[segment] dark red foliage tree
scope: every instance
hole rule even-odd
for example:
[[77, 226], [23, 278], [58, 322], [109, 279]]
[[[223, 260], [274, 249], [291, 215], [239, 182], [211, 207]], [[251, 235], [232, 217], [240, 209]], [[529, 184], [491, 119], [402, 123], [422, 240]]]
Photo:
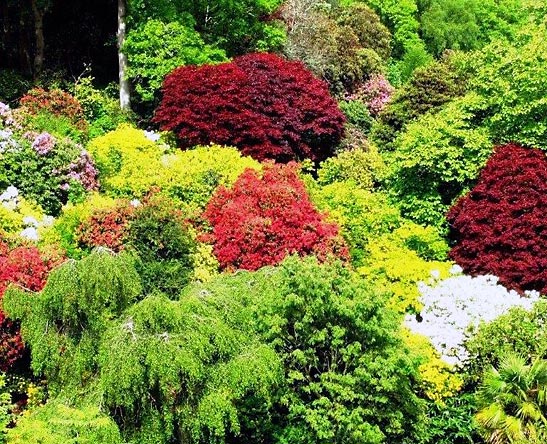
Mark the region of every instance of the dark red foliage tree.
[[211, 199], [203, 215], [212, 227], [212, 234], [206, 239], [213, 243], [215, 255], [224, 269], [240, 269], [255, 270], [263, 266], [277, 264], [292, 252], [303, 255], [316, 254], [321, 260], [332, 254], [347, 259], [348, 252], [338, 233], [340, 229], [334, 224], [325, 222], [323, 216], [313, 207], [303, 183], [297, 174], [298, 166], [290, 162], [287, 166], [266, 164], [262, 177], [256, 171], [248, 169], [238, 178], [231, 189], [221, 187]]
[[477, 184], [469, 194], [459, 200], [447, 215], [456, 244], [450, 252], [450, 257], [463, 267], [466, 272], [473, 274], [493, 274], [499, 277], [502, 284], [517, 291], [536, 290], [547, 295], [547, 158], [545, 152], [535, 149], [527, 149], [514, 144], [508, 144], [497, 148], [482, 172]]
[[275, 55], [262, 53], [241, 56], [226, 64], [179, 67], [165, 78], [163, 89], [163, 99], [155, 114], [154, 120], [162, 129], [176, 132], [181, 148], [213, 143], [238, 147], [244, 155], [249, 155], [258, 160], [272, 159], [283, 162], [299, 159], [323, 160], [332, 154], [333, 148], [343, 135], [344, 117], [336, 102], [329, 94], [326, 83], [314, 77], [301, 62], [287, 61]]
[[[40, 291], [45, 284], [49, 270], [60, 262], [61, 258], [56, 253], [47, 258], [35, 247], [22, 246], [10, 249], [7, 244], [0, 240], [0, 306], [5, 291], [10, 283], [14, 283], [32, 291]], [[14, 365], [24, 352], [24, 345], [20, 336], [18, 324], [6, 318], [4, 313], [0, 308], [0, 371], [6, 371]]]

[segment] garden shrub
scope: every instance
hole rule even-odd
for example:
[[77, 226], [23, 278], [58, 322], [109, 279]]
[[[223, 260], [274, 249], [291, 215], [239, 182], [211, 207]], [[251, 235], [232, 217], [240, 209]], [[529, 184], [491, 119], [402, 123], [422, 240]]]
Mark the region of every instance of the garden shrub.
[[[400, 319], [385, 304], [385, 298], [367, 281], [360, 279], [340, 263], [319, 264], [315, 257], [304, 258], [290, 257], [277, 267], [268, 267], [254, 273], [241, 272], [235, 275], [225, 276], [202, 288], [213, 293], [224, 292], [245, 301], [253, 301], [254, 314], [249, 321], [256, 326], [264, 341], [274, 347], [284, 366], [285, 382], [269, 416], [277, 427], [273, 430], [275, 442], [298, 442], [308, 444], [340, 442], [349, 443], [400, 443], [418, 440], [423, 428], [422, 402], [416, 397], [418, 362], [405, 352], [406, 348], [399, 332]], [[253, 430], [256, 441], [265, 442], [272, 425]]]
[[0, 193], [0, 230], [3, 230], [4, 235], [13, 239], [18, 235], [24, 237], [30, 238], [39, 237], [38, 231], [52, 224], [52, 218], [44, 215], [43, 210], [38, 206], [19, 195], [19, 190], [12, 186]]
[[116, 206], [109, 208], [97, 209], [86, 219], [78, 226], [74, 234], [80, 248], [89, 250], [98, 246], [102, 246], [116, 252], [121, 251], [127, 238], [129, 229], [129, 223], [135, 209], [125, 201], [120, 201]]
[[89, 124], [89, 128], [88, 132], [91, 139], [102, 135], [117, 128], [121, 124], [131, 122], [134, 118], [131, 112], [121, 109], [119, 102], [115, 95], [116, 91], [112, 91], [111, 85], [105, 89], [98, 89], [93, 86], [93, 77], [81, 77], [74, 85], [73, 89], [74, 95], [81, 105], [85, 118]]
[[10, 409], [11, 405], [11, 396], [9, 392], [5, 391], [6, 384], [5, 383], [5, 378], [4, 374], [0, 372], [0, 444], [5, 444], [5, 435], [7, 431], [7, 427], [11, 421]]
[[[381, 150], [393, 150], [396, 146], [395, 141], [399, 133], [403, 131], [406, 125], [424, 114], [438, 110], [444, 105], [459, 96], [463, 95], [468, 87], [467, 82], [467, 74], [464, 67], [465, 63], [459, 61], [459, 57], [455, 54], [415, 70], [408, 83], [401, 87], [390, 99], [386, 106], [379, 112], [377, 121], [372, 130], [372, 137]], [[368, 96], [372, 87], [356, 93], [357, 97], [361, 95]], [[384, 93], [378, 97], [385, 97]]]
[[57, 117], [64, 117], [76, 128], [81, 131], [87, 131], [87, 123], [85, 119], [84, 112], [78, 100], [70, 94], [59, 89], [45, 90], [41, 88], [35, 88], [28, 91], [20, 100], [20, 104], [23, 109], [33, 115], [38, 115], [45, 112], [53, 115]]
[[196, 65], [226, 61], [226, 55], [223, 51], [205, 44], [199, 34], [195, 29], [195, 23], [189, 15], [184, 15], [181, 20], [168, 23], [157, 20], [148, 20], [137, 27], [129, 30], [124, 45], [124, 51], [128, 59], [128, 66], [127, 77], [131, 79], [137, 95], [142, 102], [152, 102], [157, 97], [165, 76], [179, 66]]
[[473, 122], [475, 96], [468, 96], [463, 99], [452, 102], [436, 114], [427, 114], [407, 126], [406, 132], [401, 136], [398, 147], [393, 156], [385, 154], [386, 161], [392, 164], [388, 185], [396, 202], [400, 205], [402, 214], [418, 223], [434, 226], [441, 230], [446, 230], [445, 215], [456, 198], [471, 188], [492, 151], [492, 145], [487, 131], [483, 128], [476, 128]]
[[135, 259], [126, 253], [114, 254], [103, 249], [94, 252], [80, 261], [68, 261], [50, 273], [45, 287], [38, 293], [29, 294], [28, 292], [12, 287], [6, 291], [3, 301], [4, 308], [11, 319], [20, 320], [24, 341], [31, 349], [31, 366], [35, 374], [47, 377], [49, 394], [55, 396], [62, 392], [69, 394], [77, 393], [86, 386], [97, 370], [97, 359], [99, 340], [110, 322], [138, 300], [142, 289], [139, 276], [135, 269]]
[[378, 184], [385, 173], [386, 167], [375, 146], [371, 145], [346, 151], [342, 151], [335, 156], [328, 159], [321, 163], [317, 173], [317, 180], [320, 185], [326, 185], [338, 182], [351, 181], [355, 186], [364, 190], [371, 190]]
[[10, 149], [6, 149], [0, 156], [0, 190], [9, 186], [15, 186], [24, 196], [40, 205], [47, 214], [54, 216], [58, 215], [63, 204], [69, 200], [78, 200], [87, 192], [98, 188], [97, 173], [93, 161], [81, 145], [74, 142], [67, 138], [60, 139], [47, 132], [38, 133], [31, 131], [24, 132], [21, 137], [8, 126], [4, 132], [11, 135], [4, 141], [10, 145]]
[[8, 430], [6, 444], [54, 444], [78, 442], [89, 444], [123, 444], [117, 425], [106, 415], [94, 406], [73, 407], [56, 400], [50, 400], [47, 404], [36, 409], [18, 419], [16, 427]]
[[193, 267], [193, 255], [195, 251], [195, 240], [181, 211], [172, 208], [172, 202], [166, 197], [151, 195], [140, 205], [134, 211], [127, 228], [127, 242], [138, 255], [137, 270], [146, 293], [150, 293], [155, 289], [162, 291], [173, 297], [178, 295], [183, 287], [190, 279]]
[[393, 87], [383, 75], [379, 74], [372, 74], [369, 79], [353, 91], [348, 98], [351, 100], [356, 100], [365, 103], [371, 116], [378, 117], [388, 104], [390, 101], [395, 91]]
[[547, 206], [547, 159], [545, 153], [537, 149], [524, 148], [513, 143], [497, 147], [482, 172], [477, 183], [470, 193], [458, 201], [448, 214], [452, 237], [456, 243], [450, 253], [450, 257], [463, 267], [466, 272], [474, 275], [481, 274], [492, 274], [498, 276], [503, 286], [520, 291], [526, 290], [536, 290], [542, 293], [547, 293], [547, 255], [545, 249], [547, 237], [547, 230], [544, 223], [544, 211]]
[[335, 101], [330, 97], [325, 83], [317, 79], [298, 62], [290, 62], [272, 54], [250, 54], [235, 58], [232, 62], [214, 65], [180, 67], [166, 77], [163, 88], [163, 98], [153, 120], [163, 129], [175, 132], [182, 148], [203, 144], [214, 143], [236, 146], [244, 153], [258, 160], [271, 159], [286, 162], [293, 159], [308, 159], [319, 161], [328, 157], [343, 134], [344, 117]]
[[353, 125], [357, 127], [365, 133], [368, 133], [371, 127], [373, 120], [368, 109], [366, 105], [363, 101], [359, 100], [346, 100], [339, 102], [340, 109], [341, 109], [345, 116], [348, 124]]
[[547, 322], [547, 302], [541, 298], [530, 307], [530, 303], [514, 306], [506, 312], [490, 322], [481, 324], [477, 330], [464, 343], [465, 349], [469, 357], [465, 365], [465, 374], [470, 383], [476, 383], [480, 380], [484, 372], [493, 366], [498, 366], [502, 357], [512, 353], [531, 359], [537, 357], [547, 359], [547, 330], [544, 326]]
[[302, 180], [298, 176], [298, 164], [291, 163], [285, 166], [273, 164], [265, 166], [262, 176], [249, 169], [242, 174], [230, 189], [220, 187], [209, 202], [203, 216], [212, 228], [212, 232], [207, 236], [213, 245], [215, 254], [222, 268], [255, 270], [263, 266], [276, 264], [289, 254], [296, 253], [303, 255], [315, 254], [324, 259], [330, 254], [344, 257], [346, 250], [338, 235], [338, 228], [335, 224], [324, 222], [324, 216], [313, 207]]
[[5, 292], [9, 284], [14, 284], [35, 292], [40, 291], [45, 284], [49, 271], [62, 260], [56, 253], [44, 254], [35, 247], [20, 246], [12, 248], [0, 239], [0, 373], [12, 368], [24, 354], [24, 345], [20, 335], [18, 323], [8, 318], [1, 307], [1, 303]]
[[15, 103], [25, 92], [29, 90], [31, 86], [31, 82], [16, 71], [7, 69], [2, 69], [0, 72], [0, 102], [9, 103]]

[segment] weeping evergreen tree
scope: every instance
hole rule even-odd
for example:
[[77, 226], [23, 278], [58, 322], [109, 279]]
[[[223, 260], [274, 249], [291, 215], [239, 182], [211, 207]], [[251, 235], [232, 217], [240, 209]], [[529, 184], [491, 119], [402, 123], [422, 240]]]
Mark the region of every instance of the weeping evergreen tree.
[[547, 442], [547, 361], [540, 359], [536, 359], [528, 366], [524, 358], [514, 355], [508, 355], [502, 360], [498, 369], [492, 368], [486, 375], [479, 392], [479, 404], [481, 408], [475, 417], [483, 430], [483, 435], [487, 442], [493, 444], [539, 444]]

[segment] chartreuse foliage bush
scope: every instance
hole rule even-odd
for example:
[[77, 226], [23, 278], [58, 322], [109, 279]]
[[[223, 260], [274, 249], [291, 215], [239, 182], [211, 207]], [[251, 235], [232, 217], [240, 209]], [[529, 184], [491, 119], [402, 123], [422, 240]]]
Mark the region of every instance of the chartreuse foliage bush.
[[547, 229], [544, 222], [543, 209], [547, 207], [547, 158], [545, 152], [537, 149], [525, 148], [512, 144], [497, 147], [482, 172], [477, 183], [470, 193], [458, 201], [448, 214], [452, 237], [456, 242], [450, 253], [451, 258], [464, 268], [469, 274], [492, 274], [499, 277], [501, 283], [507, 287], [521, 292], [525, 290], [537, 290], [543, 294], [547, 293], [547, 255], [545, 249], [545, 243], [547, 239]]
[[188, 213], [195, 213], [203, 209], [216, 188], [221, 185], [230, 186], [246, 168], [261, 169], [260, 164], [249, 157], [242, 157], [236, 149], [217, 146], [199, 147], [191, 150], [171, 152], [167, 148], [148, 139], [143, 131], [129, 126], [121, 126], [116, 130], [91, 141], [88, 147], [96, 160], [100, 174], [102, 187], [107, 194], [116, 197], [142, 198], [155, 186], [173, 199], [177, 207], [181, 207]]
[[23, 416], [17, 420], [17, 426], [9, 430], [7, 434], [6, 444], [57, 444], [61, 443], [104, 444], [119, 444], [123, 443], [118, 427], [113, 420], [103, 413], [95, 406], [84, 406], [80, 408], [67, 405], [57, 400], [53, 400]]
[[388, 185], [400, 207], [403, 215], [419, 223], [430, 225], [442, 230], [446, 227], [445, 214], [455, 199], [468, 190], [474, 183], [492, 151], [492, 144], [487, 130], [475, 127], [473, 120], [473, 109], [476, 104], [475, 97], [467, 96], [466, 98], [452, 102], [436, 114], [427, 114], [407, 126], [406, 132], [401, 135], [398, 146], [393, 156], [386, 154], [386, 159], [391, 159], [392, 169]]
[[134, 266], [134, 259], [126, 254], [115, 255], [104, 250], [95, 252], [80, 261], [71, 260], [51, 272], [46, 285], [41, 292], [32, 294], [13, 287], [7, 290], [2, 304], [11, 319], [21, 319], [22, 331], [25, 342], [30, 345], [32, 360], [31, 365], [34, 372], [47, 378], [49, 391], [54, 395], [65, 392], [68, 397], [79, 392], [94, 376], [97, 369], [97, 348], [101, 336], [113, 318], [120, 316], [123, 311], [136, 301], [141, 294], [141, 282]]
[[248, 169], [239, 177], [230, 189], [222, 187], [217, 190], [208, 204], [202, 217], [211, 225], [211, 232], [205, 237], [213, 246], [213, 251], [223, 269], [239, 269], [255, 270], [266, 265], [274, 265], [280, 262], [288, 255], [293, 253], [303, 255], [315, 254], [323, 260], [330, 256], [344, 257], [346, 253], [345, 245], [338, 235], [338, 227], [334, 224], [324, 221], [324, 216], [315, 209], [310, 200], [303, 182], [298, 176], [298, 164], [291, 163], [287, 165], [267, 164], [261, 177], [254, 170]]
[[542, 81], [547, 73], [547, 63], [543, 55], [547, 49], [547, 31], [544, 24], [530, 25], [510, 44], [503, 40], [496, 41], [484, 48], [473, 60], [476, 71], [472, 79], [472, 88], [481, 96], [483, 111], [479, 116], [484, 125], [488, 128], [496, 142], [518, 142], [524, 145], [547, 149], [547, 119], [547, 104], [545, 98], [547, 94], [547, 85]]
[[0, 373], [0, 444], [5, 444], [5, 435], [7, 431], [7, 427], [11, 421], [10, 411], [11, 401], [11, 397], [9, 393], [5, 391], [5, 375], [2, 373]]
[[179, 66], [196, 65], [226, 61], [226, 55], [223, 51], [205, 44], [195, 28], [195, 23], [191, 16], [185, 15], [177, 21], [166, 23], [159, 20], [148, 20], [128, 32], [124, 45], [124, 51], [128, 58], [128, 77], [132, 80], [135, 91], [141, 101], [152, 102], [159, 94], [165, 76]]
[[257, 53], [237, 57], [232, 62], [214, 65], [179, 67], [166, 77], [163, 88], [163, 97], [153, 120], [164, 130], [172, 131], [177, 135], [180, 147], [185, 148], [203, 144], [214, 143], [236, 146], [245, 155], [249, 155], [258, 160], [270, 159], [286, 162], [294, 159], [320, 161], [330, 156], [343, 134], [344, 117], [336, 102], [329, 94], [326, 84], [313, 76], [300, 62], [287, 61], [273, 54]]

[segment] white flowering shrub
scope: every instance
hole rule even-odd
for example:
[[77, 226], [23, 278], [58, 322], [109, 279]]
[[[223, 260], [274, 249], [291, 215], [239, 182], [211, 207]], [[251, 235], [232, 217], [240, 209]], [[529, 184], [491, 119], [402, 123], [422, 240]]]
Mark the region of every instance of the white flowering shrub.
[[480, 323], [492, 321], [512, 308], [517, 306], [530, 310], [535, 302], [539, 299], [539, 292], [526, 292], [523, 297], [513, 290], [510, 291], [498, 283], [498, 278], [491, 275], [473, 277], [461, 274], [461, 268], [457, 265], [452, 267], [451, 272], [452, 276], [440, 281], [434, 273], [429, 284], [419, 283], [420, 299], [424, 307], [420, 315], [408, 315], [405, 320], [405, 325], [414, 332], [429, 337], [433, 345], [445, 362], [455, 365], [462, 365], [468, 357], [467, 353], [463, 345], [464, 340], [476, 330]]

